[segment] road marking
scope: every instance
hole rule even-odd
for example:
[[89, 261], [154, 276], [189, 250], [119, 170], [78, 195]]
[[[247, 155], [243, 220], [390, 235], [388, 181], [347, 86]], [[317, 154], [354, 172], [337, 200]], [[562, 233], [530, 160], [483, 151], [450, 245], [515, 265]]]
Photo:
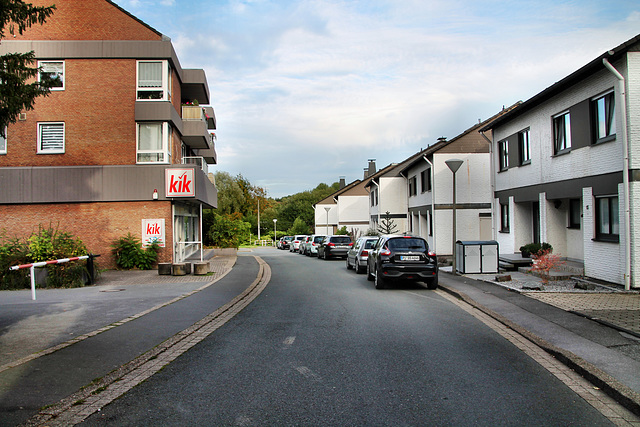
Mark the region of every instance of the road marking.
[[289, 346], [293, 345], [294, 342], [296, 338], [295, 336], [290, 336], [285, 339], [283, 343], [285, 346]]
[[299, 367], [294, 366], [294, 369], [306, 378], [309, 379], [316, 381], [321, 381], [321, 377], [317, 374], [307, 367], [303, 366], [299, 366]]
[[522, 335], [487, 314], [442, 290], [433, 291], [473, 316], [489, 327], [514, 345], [530, 357], [545, 369], [556, 377], [604, 416], [616, 425], [626, 425], [630, 426], [640, 424], [640, 418], [619, 404], [605, 393], [537, 345]]

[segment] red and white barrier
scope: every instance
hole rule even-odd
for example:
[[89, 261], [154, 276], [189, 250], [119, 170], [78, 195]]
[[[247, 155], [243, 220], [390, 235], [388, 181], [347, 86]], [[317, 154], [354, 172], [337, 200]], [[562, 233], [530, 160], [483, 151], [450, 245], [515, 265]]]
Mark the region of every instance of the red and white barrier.
[[21, 269], [29, 268], [30, 270], [31, 288], [32, 300], [36, 300], [35, 282], [35, 278], [34, 269], [37, 267], [42, 267], [48, 265], [65, 263], [67, 262], [81, 260], [91, 258], [88, 254], [87, 256], [74, 257], [70, 258], [60, 259], [47, 261], [28, 264], [14, 266], [10, 267], [10, 271], [15, 271]]

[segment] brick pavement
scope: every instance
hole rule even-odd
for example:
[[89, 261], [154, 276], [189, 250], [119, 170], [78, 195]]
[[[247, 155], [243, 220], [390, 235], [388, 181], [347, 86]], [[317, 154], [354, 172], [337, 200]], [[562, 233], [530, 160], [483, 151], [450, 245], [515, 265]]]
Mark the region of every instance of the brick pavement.
[[526, 293], [527, 296], [567, 311], [575, 312], [596, 320], [605, 322], [622, 328], [640, 335], [640, 294], [636, 293]]

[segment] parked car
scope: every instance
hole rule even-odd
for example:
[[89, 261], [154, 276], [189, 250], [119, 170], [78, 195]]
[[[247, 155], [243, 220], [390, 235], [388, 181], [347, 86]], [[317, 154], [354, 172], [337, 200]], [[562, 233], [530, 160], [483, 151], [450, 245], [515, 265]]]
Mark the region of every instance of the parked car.
[[306, 243], [305, 251], [305, 255], [317, 257], [318, 251], [318, 247], [322, 241], [324, 239], [325, 235], [311, 235], [309, 239]]
[[385, 289], [390, 281], [421, 281], [426, 283], [429, 289], [437, 289], [438, 279], [438, 264], [436, 254], [429, 250], [427, 241], [420, 237], [405, 235], [384, 235], [379, 238], [373, 250], [369, 253], [367, 263], [367, 279], [375, 282], [376, 289]]
[[291, 241], [293, 240], [293, 236], [284, 236], [281, 240], [281, 244], [280, 249], [284, 250], [288, 250], [290, 247]]
[[289, 248], [290, 252], [297, 252], [299, 249], [301, 242], [302, 244], [303, 239], [307, 237], [306, 235], [295, 235], [292, 240]]
[[318, 258], [322, 258], [326, 260], [332, 257], [346, 257], [348, 251], [353, 245], [350, 237], [345, 235], [330, 235], [324, 237], [317, 250], [318, 254]]
[[365, 272], [366, 268], [369, 251], [373, 249], [378, 239], [378, 236], [364, 236], [357, 239], [355, 243], [347, 253], [346, 262], [346, 269], [354, 269], [357, 274]]
[[300, 244], [298, 251], [299, 254], [304, 255], [306, 254], [308, 243], [309, 245], [309, 238], [310, 240], [311, 236], [306, 236], [302, 241]]

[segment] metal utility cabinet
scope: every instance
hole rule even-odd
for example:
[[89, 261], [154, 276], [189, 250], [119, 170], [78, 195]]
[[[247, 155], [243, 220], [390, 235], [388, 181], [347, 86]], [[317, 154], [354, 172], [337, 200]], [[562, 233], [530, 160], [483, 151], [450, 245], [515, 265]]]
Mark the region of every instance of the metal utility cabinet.
[[456, 241], [456, 272], [463, 274], [484, 273], [499, 273], [499, 249], [497, 241]]

